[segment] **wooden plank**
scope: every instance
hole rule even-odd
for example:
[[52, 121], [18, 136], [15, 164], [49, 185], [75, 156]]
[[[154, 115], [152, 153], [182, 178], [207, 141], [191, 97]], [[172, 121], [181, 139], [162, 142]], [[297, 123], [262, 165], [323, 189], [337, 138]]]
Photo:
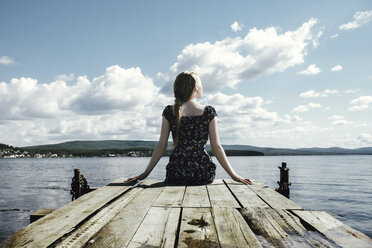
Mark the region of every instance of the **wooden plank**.
[[289, 245], [287, 246], [296, 247], [334, 247], [334, 245], [322, 235], [317, 232], [313, 232], [309, 231], [303, 226], [298, 217], [292, 214], [288, 210], [274, 209], [265, 210], [272, 219], [279, 224], [288, 235], [288, 239], [284, 241]]
[[165, 186], [163, 190], [154, 203], [153, 206], [164, 207], [181, 207], [186, 187], [184, 186]]
[[14, 234], [9, 240], [8, 246], [13, 247], [46, 247], [48, 246], [66, 234], [72, 232], [76, 225], [77, 225], [117, 196], [121, 195], [131, 187], [132, 184], [122, 183], [125, 179], [121, 178], [88, 194], [83, 195], [83, 196], [56, 210], [50, 214], [32, 223]]
[[207, 187], [209, 197], [212, 207], [224, 207], [239, 208], [240, 206], [224, 183], [221, 178], [221, 180], [215, 180], [213, 184], [208, 184]]
[[261, 198], [271, 207], [275, 209], [295, 209], [302, 210], [302, 207], [297, 204], [269, 187], [258, 185], [250, 186], [250, 188]]
[[221, 247], [262, 247], [259, 241], [242, 216], [236, 209], [230, 208], [220, 207], [216, 207], [212, 209], [219, 240]]
[[213, 185], [223, 185], [224, 184], [223, 179], [216, 179], [210, 184]]
[[265, 240], [260, 239], [261, 243], [269, 243], [275, 247], [288, 247], [292, 246], [287, 243], [288, 237], [286, 233], [275, 220], [273, 220], [268, 210], [270, 209], [260, 208], [241, 208], [240, 212], [249, 226], [256, 235], [262, 236]]
[[236, 182], [231, 179], [224, 179], [225, 183], [227, 183], [228, 188], [229, 188], [238, 200], [243, 207], [258, 208], [270, 208], [254, 191], [245, 185], [241, 183]]
[[182, 207], [211, 207], [206, 186], [207, 185], [202, 185], [200, 186], [187, 186], [186, 188], [185, 195], [183, 200]]
[[344, 247], [372, 247], [372, 241], [369, 237], [362, 233], [346, 225], [327, 213], [322, 211], [300, 211], [294, 210], [293, 212], [309, 225], [310, 225], [329, 239], [334, 241], [337, 244]]
[[215, 227], [212, 215], [210, 208], [183, 208], [182, 213], [181, 223], [179, 235], [178, 246], [176, 246], [180, 248], [193, 247], [219, 247], [219, 244]]
[[132, 201], [127, 205], [109, 222], [93, 237], [90, 240], [87, 247], [126, 247], [132, 238], [136, 231], [148, 212], [151, 206], [158, 196], [163, 189], [162, 185], [155, 183], [146, 188]]
[[[274, 209], [285, 222], [280, 222], [276, 216], [278, 215], [272, 215], [275, 220], [276, 220], [292, 239], [296, 241], [298, 240], [302, 242], [302, 240], [298, 238], [292, 235], [300, 235], [313, 247], [335, 247], [334, 243], [329, 241], [325, 236], [316, 231], [311, 230], [307, 230], [307, 228], [301, 223], [301, 219], [297, 216], [286, 210]], [[287, 227], [284, 227], [286, 223]]]
[[51, 213], [56, 209], [40, 209], [30, 215], [30, 223], [31, 223]]
[[175, 240], [177, 232], [178, 223], [180, 215], [181, 208], [173, 208], [155, 207], [151, 207], [145, 218], [135, 234], [127, 247], [129, 248], [146, 247], [174, 247]]
[[105, 247], [109, 244], [119, 247], [125, 246], [132, 237], [136, 229], [134, 227], [139, 225], [153, 202], [156, 198], [162, 189], [163, 188], [148, 188], [156, 183], [150, 181], [146, 181], [130, 191], [103, 209], [82, 225], [73, 232], [55, 247], [82, 247], [88, 243], [87, 247]]

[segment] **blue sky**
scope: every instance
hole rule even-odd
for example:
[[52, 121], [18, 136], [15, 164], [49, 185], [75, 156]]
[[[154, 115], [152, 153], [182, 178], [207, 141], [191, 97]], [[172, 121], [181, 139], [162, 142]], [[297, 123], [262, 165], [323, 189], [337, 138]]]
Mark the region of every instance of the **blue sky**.
[[367, 1], [187, 1], [22, 1], [0, 1], [0, 137], [0, 142], [18, 146], [59, 142], [71, 140], [133, 139], [158, 140], [162, 108], [172, 102], [171, 84], [177, 74], [184, 70], [194, 70], [200, 75], [205, 91], [200, 103], [215, 106], [219, 117], [220, 138], [223, 144], [241, 144], [278, 147], [322, 147], [341, 146], [350, 148], [372, 146], [372, 62], [372, 3]]

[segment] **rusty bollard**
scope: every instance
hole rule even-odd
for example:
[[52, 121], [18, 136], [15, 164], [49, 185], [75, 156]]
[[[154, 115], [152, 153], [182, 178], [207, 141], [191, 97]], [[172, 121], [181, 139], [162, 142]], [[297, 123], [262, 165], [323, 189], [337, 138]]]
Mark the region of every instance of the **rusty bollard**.
[[74, 169], [74, 176], [72, 179], [70, 194], [72, 195], [72, 201], [89, 192], [93, 190], [89, 187], [87, 180], [84, 178], [83, 174], [80, 174], [80, 170], [78, 169]]
[[277, 181], [279, 188], [275, 189], [278, 192], [288, 198], [290, 198], [290, 191], [289, 187], [291, 184], [289, 181], [289, 168], [286, 167], [287, 164], [284, 162], [282, 162], [282, 166], [280, 167], [279, 165], [278, 167], [280, 170], [280, 181]]

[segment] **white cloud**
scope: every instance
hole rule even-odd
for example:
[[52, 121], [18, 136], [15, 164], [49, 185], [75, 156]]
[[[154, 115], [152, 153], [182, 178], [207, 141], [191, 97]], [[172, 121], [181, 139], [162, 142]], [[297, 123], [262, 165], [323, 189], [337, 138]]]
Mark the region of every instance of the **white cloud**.
[[331, 70], [332, 72], [339, 71], [343, 70], [343, 67], [341, 65], [337, 65], [331, 68]]
[[304, 92], [300, 94], [300, 97], [306, 98], [310, 98], [319, 97], [321, 96], [321, 93], [319, 92], [317, 92], [313, 90], [309, 90], [309, 91]]
[[14, 60], [10, 57], [6, 56], [2, 56], [1, 58], [0, 56], [0, 64], [5, 65], [9, 65], [14, 64]]
[[361, 134], [356, 137], [356, 138], [361, 144], [362, 145], [371, 145], [372, 143], [372, 135], [369, 133], [361, 133]]
[[354, 123], [351, 121], [345, 120], [344, 116], [337, 115], [333, 115], [328, 118], [328, 119], [332, 120], [332, 125], [340, 126], [344, 125], [348, 125]]
[[360, 89], [347, 89], [349, 90], [345, 90], [345, 94], [351, 94], [356, 93], [360, 91]]
[[348, 108], [349, 111], [361, 111], [366, 110], [370, 108], [370, 104], [372, 103], [372, 96], [362, 96], [360, 97], [359, 97], [350, 101], [350, 104], [355, 105]]
[[247, 123], [253, 121], [262, 122], [273, 123], [280, 120], [279, 116], [274, 112], [269, 112], [261, 106], [265, 103], [264, 99], [258, 96], [256, 97], [246, 97], [240, 94], [228, 95], [221, 93], [216, 94], [210, 94], [201, 102], [203, 103], [213, 105], [220, 112], [222, 116], [227, 117], [236, 117], [240, 116], [247, 120]]
[[313, 90], [311, 90], [304, 92], [300, 94], [300, 97], [307, 98], [325, 97], [326, 97], [330, 95], [338, 94], [339, 93], [338, 90], [333, 90], [327, 89], [322, 92], [317, 92]]
[[143, 75], [139, 67], [126, 69], [120, 67], [116, 65], [107, 68], [104, 75], [94, 78], [91, 82], [85, 77], [79, 77], [74, 94], [64, 101], [63, 108], [66, 109], [72, 109], [77, 112], [85, 114], [106, 113], [111, 110], [118, 110], [125, 111], [134, 109], [138, 110], [142, 109], [144, 105], [151, 103], [157, 94], [158, 89], [153, 83], [152, 79]]
[[359, 97], [355, 99], [350, 102], [352, 104], [364, 104], [368, 105], [368, 104], [372, 103], [372, 96], [363, 96]]
[[9, 144], [15, 146], [23, 146], [37, 144], [45, 144], [50, 142], [50, 137], [48, 134], [48, 129], [43, 121], [37, 120], [24, 120], [22, 121], [12, 121], [3, 123], [0, 127], [0, 131], [1, 143]]
[[278, 113], [266, 109], [265, 101], [261, 96], [247, 97], [240, 94], [227, 95], [222, 93], [208, 94], [201, 102], [202, 104], [206, 104], [214, 106], [218, 115], [220, 135], [222, 142], [248, 144], [252, 139], [249, 138], [252, 132], [260, 133], [267, 129], [277, 129], [282, 126], [288, 127], [288, 125], [295, 125], [301, 121], [300, 117], [296, 115], [291, 115], [287, 114], [283, 116], [278, 115]]
[[349, 107], [348, 110], [351, 111], [360, 111], [367, 110], [369, 108], [368, 105], [354, 105], [356, 106]]
[[333, 90], [328, 89], [324, 90], [324, 91], [322, 95], [323, 96], [325, 97], [331, 95], [340, 93], [337, 91], [339, 90]]
[[339, 28], [339, 29], [344, 30], [356, 29], [372, 20], [372, 10], [368, 11], [359, 12], [361, 11], [359, 11], [355, 13], [353, 17], [354, 19], [354, 20], [345, 24], [340, 25]]
[[236, 20], [231, 26], [232, 31], [237, 32], [237, 31], [241, 31], [244, 26], [243, 24], [239, 24]]
[[304, 70], [297, 73], [308, 76], [313, 75], [319, 74], [321, 71], [321, 69], [314, 64], [312, 64], [308, 66], [307, 69]]
[[313, 47], [316, 48], [319, 44], [319, 40], [322, 35], [323, 35], [323, 31], [321, 29], [316, 36], [316, 38], [312, 40]]
[[343, 125], [349, 125], [353, 123], [352, 121], [348, 121], [344, 119], [340, 119], [342, 120], [336, 120], [332, 122], [332, 125], [340, 126]]
[[22, 78], [12, 78], [9, 84], [4, 82], [0, 83], [0, 111], [2, 114], [0, 119], [4, 120], [11, 119], [26, 119], [35, 117], [44, 118], [49, 118], [59, 114], [60, 110], [58, 102], [68, 95], [66, 94], [66, 86], [64, 82], [55, 82], [48, 84], [38, 84], [36, 79], [20, 77]]
[[339, 120], [344, 119], [344, 116], [337, 115], [333, 115], [328, 118], [328, 119], [333, 120]]
[[47, 84], [39, 84], [36, 79], [28, 78], [12, 78], [9, 84], [4, 82], [0, 83], [0, 110], [2, 114], [0, 120], [28, 119], [29, 118], [50, 118], [69, 115], [77, 113], [90, 115], [95, 114], [107, 114], [113, 111], [139, 111], [144, 109], [147, 105], [151, 104], [158, 95], [159, 89], [154, 85], [152, 80], [142, 74], [140, 68], [133, 68], [125, 69], [118, 66], [112, 66], [107, 68], [105, 74], [95, 78], [90, 81], [84, 76], [78, 77], [76, 84], [69, 86], [63, 81], [57, 81]]
[[356, 133], [345, 133], [341, 134], [336, 134], [331, 136], [330, 140], [332, 141], [332, 145], [334, 146], [338, 146], [348, 148], [355, 148], [372, 146], [372, 138], [370, 134], [366, 133], [354, 134]]
[[55, 80], [58, 81], [64, 81], [66, 82], [71, 81], [75, 79], [75, 75], [72, 73], [68, 74], [60, 74], [55, 77]]
[[296, 112], [300, 113], [307, 112], [312, 109], [314, 109], [321, 108], [322, 106], [321, 104], [315, 103], [309, 103], [306, 105], [300, 105], [296, 107], [292, 110], [292, 112]]
[[[279, 28], [271, 27], [264, 29], [251, 28], [245, 37], [227, 38], [213, 43], [207, 42], [187, 45], [178, 56], [176, 61], [171, 67], [165, 78], [174, 79], [179, 72], [184, 71], [196, 71], [202, 79], [205, 92], [217, 92], [226, 86], [233, 87], [239, 83], [253, 80], [260, 76], [284, 71], [288, 68], [303, 63], [308, 50], [308, 45], [318, 38], [313, 30], [318, 20], [312, 18], [296, 30], [280, 33]], [[170, 80], [163, 89], [163, 92], [171, 93], [172, 83]]]
[[68, 86], [65, 81], [57, 81], [46, 84], [39, 83], [36, 79], [28, 78], [14, 78], [8, 83], [0, 82], [0, 135], [2, 142], [14, 145], [28, 145], [60, 142], [68, 140], [85, 139], [138, 139], [153, 140], [157, 139], [160, 131], [161, 116], [164, 106], [172, 103], [172, 99], [164, 94], [159, 93], [159, 88], [154, 85], [152, 80], [142, 74], [140, 68], [133, 68], [125, 69], [118, 66], [112, 66], [107, 68], [104, 74], [90, 80], [85, 76], [79, 76], [74, 84]]
[[329, 37], [331, 38], [332, 39], [339, 37], [339, 34], [335, 34]]

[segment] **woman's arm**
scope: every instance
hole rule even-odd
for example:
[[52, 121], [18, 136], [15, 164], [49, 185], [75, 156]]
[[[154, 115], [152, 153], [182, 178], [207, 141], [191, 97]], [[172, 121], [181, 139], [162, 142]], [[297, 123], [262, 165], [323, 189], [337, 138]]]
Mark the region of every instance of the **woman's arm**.
[[168, 121], [164, 116], [162, 119], [161, 132], [158, 144], [154, 150], [153, 154], [149, 163], [146, 169], [143, 173], [139, 175], [134, 177], [129, 178], [124, 182], [129, 182], [134, 181], [141, 180], [145, 178], [149, 175], [160, 159], [162, 155], [166, 149], [168, 144], [168, 140], [170, 131], [170, 125]]
[[220, 143], [218, 134], [217, 125], [217, 117], [214, 117], [209, 124], [209, 134], [210, 142], [212, 150], [218, 161], [224, 169], [230, 176], [233, 180], [246, 184], [252, 184], [252, 182], [248, 179], [242, 177], [237, 174], [236, 173], [230, 164], [227, 158], [224, 150]]

